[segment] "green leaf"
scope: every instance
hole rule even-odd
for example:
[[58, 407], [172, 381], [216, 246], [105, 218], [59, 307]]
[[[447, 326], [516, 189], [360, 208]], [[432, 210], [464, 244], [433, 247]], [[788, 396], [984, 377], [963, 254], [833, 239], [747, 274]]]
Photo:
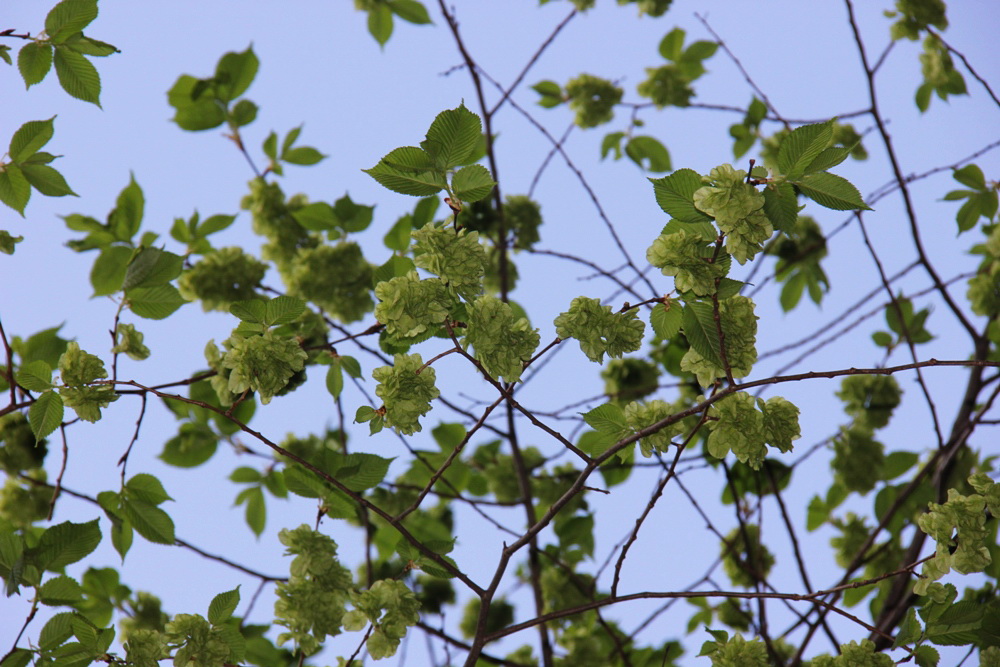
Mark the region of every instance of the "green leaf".
[[452, 187], [456, 196], [463, 201], [470, 202], [478, 201], [488, 196], [496, 185], [491, 176], [490, 172], [482, 165], [471, 165], [462, 168], [456, 172], [452, 180]]
[[369, 8], [367, 24], [369, 32], [382, 48], [390, 37], [393, 31], [393, 23], [392, 12], [388, 5], [382, 4], [374, 4]]
[[16, 379], [18, 384], [25, 389], [31, 391], [43, 392], [53, 387], [51, 382], [52, 374], [52, 368], [45, 360], [36, 360], [23, 364], [16, 374]]
[[155, 287], [137, 287], [126, 292], [126, 299], [133, 313], [141, 317], [149, 319], [164, 319], [170, 315], [187, 302], [173, 285], [163, 285]]
[[175, 541], [173, 521], [166, 512], [152, 504], [136, 499], [131, 499], [123, 497], [121, 507], [122, 513], [129, 521], [137, 532], [151, 542], [172, 545]]
[[215, 595], [210, 604], [208, 611], [208, 622], [214, 625], [219, 625], [229, 620], [232, 616], [240, 600], [239, 585], [235, 589]]
[[238, 127], [242, 127], [251, 123], [256, 119], [258, 111], [258, 106], [252, 101], [245, 99], [240, 99], [229, 112], [229, 122]]
[[138, 287], [155, 287], [165, 285], [179, 276], [183, 268], [183, 258], [175, 254], [156, 248], [141, 248], [128, 265], [123, 283], [123, 289], [128, 290]]
[[316, 164], [326, 157], [316, 149], [312, 147], [294, 147], [282, 153], [281, 159], [286, 162], [297, 165], [306, 166]]
[[625, 136], [625, 132], [610, 132], [603, 138], [601, 146], [601, 160], [605, 159], [610, 151], [614, 150], [614, 159], [620, 159], [622, 155], [620, 145], [621, 141]]
[[101, 90], [100, 78], [97, 71], [85, 56], [63, 47], [57, 47], [54, 59], [55, 68], [60, 84], [66, 92], [72, 96], [100, 107], [99, 99]]
[[36, 547], [32, 550], [34, 562], [38, 564], [39, 570], [60, 570], [67, 565], [80, 561], [95, 550], [102, 538], [98, 518], [86, 523], [80, 524], [67, 521], [50, 527], [41, 536]]
[[683, 310], [682, 325], [685, 336], [692, 347], [706, 359], [722, 368], [721, 351], [717, 327], [714, 317], [712, 304], [704, 301], [696, 301], [686, 304]]
[[94, 296], [104, 296], [116, 293], [121, 290], [132, 254], [132, 249], [125, 246], [111, 246], [104, 249], [95, 261], [90, 274], [90, 282], [94, 289]]
[[[641, 168], [654, 172], [664, 172], [671, 170], [671, 163], [668, 151], [660, 141], [650, 136], [636, 136], [629, 140], [625, 147], [625, 154]], [[648, 160], [648, 167], [643, 163]]]
[[130, 183], [122, 189], [116, 201], [116, 206], [108, 216], [108, 224], [117, 239], [121, 241], [129, 241], [139, 230], [144, 214], [144, 194], [141, 187], [135, 180], [134, 175], [130, 175]]
[[258, 71], [259, 61], [253, 51], [252, 47], [248, 47], [244, 52], [229, 52], [222, 57], [217, 65], [215, 75], [215, 95], [224, 102], [230, 102], [244, 93], [252, 83]]
[[168, 500], [173, 500], [166, 492], [160, 481], [152, 475], [143, 473], [132, 476], [125, 485], [126, 497], [137, 499], [153, 505], [158, 505]]
[[38, 590], [40, 603], [50, 606], [70, 606], [83, 600], [84, 591], [80, 584], [70, 577], [64, 575], [52, 578], [42, 584]]
[[305, 311], [305, 302], [297, 298], [285, 295], [281, 295], [266, 302], [265, 307], [265, 323], [270, 326], [277, 326], [291, 323], [298, 319]]
[[4, 204], [18, 212], [23, 216], [25, 207], [30, 199], [31, 187], [20, 168], [13, 164], [7, 164], [0, 172], [0, 199]]
[[795, 129], [783, 139], [779, 149], [777, 161], [780, 172], [792, 181], [805, 173], [806, 169], [832, 141], [834, 120], [823, 123], [806, 125]]
[[229, 309], [230, 313], [246, 322], [264, 324], [266, 320], [266, 313], [267, 309], [263, 301], [259, 300], [249, 300], [245, 301], [239, 301], [231, 304]]
[[344, 382], [339, 362], [339, 360], [331, 365], [327, 372], [326, 379], [326, 387], [334, 399], [338, 399], [343, 389]]
[[953, 172], [953, 178], [960, 183], [974, 190], [981, 191], [987, 189], [984, 173], [976, 164], [970, 164], [958, 169]]
[[20, 163], [26, 160], [36, 153], [51, 140], [54, 132], [54, 122], [55, 116], [47, 120], [30, 121], [23, 124], [14, 134], [10, 141], [8, 153], [12, 162]]
[[50, 39], [57, 43], [64, 41], [70, 36], [80, 32], [94, 20], [98, 14], [97, 0], [63, 0], [50, 10], [45, 21], [45, 29]]
[[34, 434], [37, 442], [41, 440], [54, 431], [62, 422], [64, 411], [64, 406], [61, 396], [55, 391], [44, 391], [29, 409], [29, 423]]
[[764, 189], [764, 211], [766, 215], [776, 229], [788, 233], [792, 231], [797, 220], [799, 207], [793, 187], [787, 183], [782, 183], [775, 185], [770, 185]]
[[10, 255], [14, 253], [16, 244], [24, 240], [22, 236], [14, 236], [5, 230], [0, 230], [0, 252]]
[[385, 458], [373, 454], [361, 453], [352, 453], [347, 455], [333, 454], [328, 460], [337, 466], [332, 474], [351, 491], [359, 492], [375, 487], [383, 481], [393, 459]]
[[695, 207], [693, 198], [694, 192], [703, 186], [700, 174], [690, 169], [680, 169], [670, 175], [657, 179], [649, 179], [653, 185], [656, 201], [663, 210], [674, 218], [682, 222], [695, 223], [713, 220]]
[[431, 156], [438, 168], [446, 169], [465, 164], [473, 154], [482, 135], [482, 126], [479, 117], [470, 111], [462, 104], [458, 108], [441, 112], [432, 123], [427, 132], [425, 141], [421, 142], [421, 147]]
[[81, 54], [99, 57], [105, 57], [121, 51], [116, 46], [86, 36], [81, 33], [76, 33], [68, 38], [63, 44], [68, 48]]
[[439, 172], [434, 171], [418, 172], [400, 170], [380, 161], [374, 168], [362, 170], [367, 173], [384, 187], [397, 193], [422, 197], [435, 194], [445, 188], [444, 176]]
[[851, 153], [852, 147], [837, 146], [833, 146], [822, 150], [817, 157], [805, 168], [805, 173], [813, 173], [827, 170], [842, 163]]
[[807, 175], [793, 182], [803, 194], [823, 206], [835, 210], [873, 210], [864, 203], [858, 190], [847, 180], [839, 176], [825, 172], [820, 172]]
[[277, 135], [273, 130], [263, 142], [262, 147], [263, 152], [273, 161], [277, 161]]
[[432, 22], [424, 5], [416, 0], [386, 0], [392, 12], [404, 20], [416, 24], [430, 24]]
[[406, 251], [410, 245], [412, 226], [412, 216], [408, 214], [401, 216], [383, 238], [383, 242], [386, 247], [391, 250], [402, 253]]
[[324, 231], [333, 229], [337, 226], [338, 220], [331, 205], [325, 202], [313, 202], [291, 212], [291, 216], [302, 226], [311, 231]]
[[919, 460], [919, 455], [915, 453], [906, 451], [894, 451], [887, 455], [884, 461], [882, 472], [882, 479], [887, 481], [895, 478], [903, 474], [914, 466]]
[[685, 36], [685, 31], [680, 28], [675, 28], [668, 33], [664, 37], [660, 42], [658, 50], [661, 56], [667, 60], [676, 62], [681, 59], [683, 43]]
[[582, 414], [585, 422], [597, 431], [618, 438], [630, 432], [623, 410], [619, 405], [612, 403], [606, 403]]
[[60, 172], [45, 164], [38, 164], [27, 162], [21, 165], [22, 172], [28, 183], [45, 196], [57, 197], [70, 195], [78, 196], [70, 187]]
[[650, 315], [650, 323], [656, 336], [664, 340], [669, 340], [676, 336], [680, 328], [682, 321], [682, 307], [679, 301], [675, 300], [669, 300], [669, 308], [664, 304], [656, 304], [653, 309]]

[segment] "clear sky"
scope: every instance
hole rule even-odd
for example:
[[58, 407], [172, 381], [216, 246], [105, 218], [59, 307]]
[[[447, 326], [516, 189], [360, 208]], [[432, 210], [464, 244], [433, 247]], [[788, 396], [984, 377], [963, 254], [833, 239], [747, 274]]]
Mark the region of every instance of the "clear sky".
[[[25, 122], [57, 116], [49, 151], [65, 156], [56, 163], [80, 198], [50, 199], [34, 193], [24, 218], [0, 208], [0, 228], [25, 237], [14, 255], [0, 257], [0, 316], [8, 336], [30, 334], [63, 323], [62, 334], [108, 360], [115, 302], [92, 298], [87, 278], [94, 257], [63, 247], [72, 235], [58, 216], [80, 212], [103, 220], [132, 173], [146, 194], [144, 229], [159, 232], [168, 250], [183, 252], [168, 236], [173, 218], [239, 212], [237, 222], [213, 243], [259, 248], [240, 202], [253, 175], [239, 152], [216, 130], [190, 134], [173, 125], [165, 94], [179, 75], [209, 76], [221, 54], [253, 46], [262, 66], [247, 95], [261, 110], [242, 136], [261, 163], [260, 144], [272, 129], [282, 134], [304, 123], [300, 141], [330, 156], [314, 168], [288, 167], [281, 187], [329, 202], [348, 192], [355, 202], [376, 205], [373, 227], [358, 239], [375, 264], [389, 256], [381, 236], [415, 200], [386, 191], [362, 172], [393, 147], [418, 143], [435, 114], [463, 102], [479, 114], [475, 92], [435, 1], [426, 3], [436, 25], [416, 26], [398, 21], [392, 39], [380, 50], [350, 2], [135, 2], [100, 0], [101, 13], [86, 34], [118, 46], [122, 53], [96, 61], [102, 80], [101, 109], [66, 96], [52, 75], [26, 93], [15, 68], [0, 66], [0, 141]], [[562, 83], [583, 71], [620, 82], [630, 103], [647, 66], [659, 66], [658, 41], [676, 25], [692, 39], [711, 39], [699, 11], [785, 118], [818, 121], [866, 108], [867, 92], [843, 2], [780, 0], [758, 3], [676, 1], [666, 17], [636, 19], [635, 9], [600, 0], [596, 9], [573, 18], [511, 97], [557, 137], [572, 124], [568, 109], [542, 110], [530, 85], [547, 78]], [[210, 464], [193, 472], [171, 468], [155, 458], [178, 424], [158, 405], [147, 413], [127, 471], [157, 474], [176, 500], [169, 509], [184, 540], [271, 574], [288, 572], [276, 531], [314, 521], [315, 506], [301, 498], [270, 502], [266, 533], [256, 541], [236, 509], [228, 510], [238, 489], [224, 479], [236, 465], [261, 465], [222, 446]], [[878, 94], [905, 173], [917, 174], [962, 160], [1000, 136], [1000, 110], [964, 70], [971, 96], [933, 101], [927, 115], [917, 112], [912, 96], [920, 81], [917, 43], [897, 43], [878, 74]], [[629, 161], [599, 160], [603, 134], [627, 128], [629, 111], [619, 108], [612, 123], [596, 130], [571, 130], [565, 145], [634, 259], [645, 267], [645, 250], [666, 222], [644, 173]], [[455, 0], [463, 40], [480, 66], [503, 86], [509, 85], [572, 6], [567, 2]], [[626, 590], [681, 589], [702, 576], [719, 545], [673, 484], [641, 537], [622, 583]], [[832, 288], [820, 309], [807, 302], [789, 315], [782, 314], [772, 282], [757, 297], [761, 354], [810, 336], [879, 284], [855, 223], [833, 236], [826, 265]], [[122, 569], [123, 583], [160, 594], [169, 613], [205, 613], [213, 595], [243, 584], [243, 614], [256, 582], [184, 551], [137, 540]], [[532, 196], [543, 205], [542, 248], [578, 255], [611, 270], [623, 262], [589, 196], [558, 156], [542, 172]], [[236, 319], [191, 304], [165, 321], [134, 320], [154, 354], [144, 362], [119, 359], [119, 376], [151, 383], [178, 380], [204, 367], [204, 343], [226, 338]], [[71, 429], [65, 486], [92, 495], [119, 485], [117, 462], [134, 431], [139, 401], [126, 396], [108, 409], [104, 421]], [[552, 321], [576, 295], [611, 298], [615, 287], [579, 265], [521, 254], [515, 258], [522, 281], [511, 297], [523, 305], [545, 344], [555, 336]], [[742, 116], [725, 110], [641, 110], [646, 132], [667, 145], [675, 168], [708, 169], [733, 160], [728, 127]], [[957, 185], [946, 170], [913, 186], [925, 243], [945, 280], [976, 268], [966, 252], [975, 231], [956, 239], [955, 205], [940, 199]], [[523, 403], [544, 414], [602, 393], [599, 369], [568, 343], [521, 393]], [[505, 194], [527, 193], [553, 145], [509, 105], [497, 116], [499, 180]], [[995, 43], [1000, 14], [990, 3], [964, 0], [950, 3], [947, 38], [997, 91], [1000, 75]], [[305, 387], [260, 409], [252, 424], [274, 440], [336, 425], [336, 411], [317, 371]], [[645, 471], [609, 495], [590, 498], [599, 518], [595, 570], [624, 535], [655, 485], [656, 471]], [[803, 434], [788, 462], [833, 434], [845, 418], [830, 381], [786, 385], [777, 391], [801, 406]], [[913, 262], [914, 254], [897, 196], [889, 195], [864, 219], [890, 276]], [[885, 322], [880, 314], [794, 367], [797, 372], [886, 363], [868, 335]], [[478, 581], [491, 575], [504, 535], [463, 512], [458, 526], [456, 560]], [[696, 85], [698, 103], [746, 107], [753, 93], [731, 59], [720, 49]], [[926, 451], [933, 443], [923, 405], [915, 400], [880, 437], [891, 449]], [[875, 133], [863, 139], [872, 157], [864, 163], [850, 160], [836, 169], [868, 197], [892, 178]], [[917, 304], [935, 308], [927, 326], [937, 339], [920, 350], [922, 358], [964, 358], [969, 352], [941, 304], [925, 299]], [[824, 456], [809, 460], [785, 499], [803, 524], [807, 501], [830, 475]], [[887, 2], [856, 2], [863, 36], [873, 59], [888, 45]], [[38, 32], [50, 2], [5, 0], [0, 7], [0, 29]], [[460, 404], [475, 407], [491, 390], [451, 357], [438, 364], [441, 389], [461, 383]], [[704, 499], [706, 513], [727, 530], [735, 524], [731, 507], [717, 503], [718, 475], [695, 469], [682, 479]], [[955, 412], [964, 371], [931, 369], [938, 408], [946, 421]], [[803, 535], [821, 587], [836, 583], [826, 529]], [[352, 431], [351, 447], [405, 460], [406, 451], [391, 432], [369, 438], [365, 428]], [[29, 606], [24, 598], [0, 601], [0, 648], [7, 649]], [[692, 608], [680, 602], [643, 635], [649, 639], [680, 635]], [[360, 563], [360, 533], [329, 519], [322, 526], [340, 544], [345, 563]], [[97, 509], [63, 496], [54, 520], [91, 520]], [[796, 359], [804, 347], [759, 362], [753, 377], [768, 377]], [[413, 445], [431, 448], [429, 428], [459, 416], [437, 405]], [[810, 204], [808, 210], [829, 234], [850, 217]], [[632, 628], [656, 605], [637, 603], [610, 613]], [[895, 287], [912, 294], [929, 286], [927, 275], [914, 270]], [[784, 539], [772, 546], [788, 573], [788, 590], [799, 590]], [[990, 179], [1000, 175], [1000, 153], [993, 151], [976, 160]], [[86, 565], [118, 565], [108, 539]], [[351, 651], [359, 635], [335, 639], [327, 659]], [[528, 442], [551, 454], [555, 445], [538, 431], [525, 430]], [[270, 618], [269, 589], [250, 615], [257, 622]], [[350, 386], [344, 396], [348, 416], [366, 399]], [[371, 394], [376, 360], [359, 353]], [[650, 273], [659, 290], [671, 290], [672, 280]], [[61, 457], [54, 446], [47, 465], [53, 477]], [[517, 620], [529, 617], [524, 588], [512, 598], [525, 604]], [[917, 392], [912, 376], [899, 377], [905, 391]], [[497, 514], [516, 529], [520, 514]], [[532, 632], [514, 638], [509, 647], [537, 638]], [[863, 117], [851, 120], [862, 133], [872, 125]], [[568, 434], [574, 423], [551, 419]], [[842, 629], [843, 641], [862, 634]], [[694, 634], [693, 653], [706, 637]], [[884, 293], [859, 312], [885, 301]], [[558, 413], [573, 419], [580, 408]]]

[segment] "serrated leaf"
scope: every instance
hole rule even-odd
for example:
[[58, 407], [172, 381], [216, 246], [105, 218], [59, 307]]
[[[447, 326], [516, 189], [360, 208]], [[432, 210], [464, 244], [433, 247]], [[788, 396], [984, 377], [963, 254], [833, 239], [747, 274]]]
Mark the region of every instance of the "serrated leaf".
[[0, 172], [0, 201], [23, 216], [25, 207], [30, 199], [31, 187], [20, 168], [13, 164], [7, 164]]
[[163, 285], [155, 287], [137, 287], [126, 292], [126, 299], [132, 312], [141, 317], [149, 319], [164, 319], [170, 315], [187, 302], [173, 285]]
[[31, 551], [40, 570], [60, 570], [67, 565], [78, 562], [94, 551], [100, 542], [101, 536], [98, 519], [80, 524], [67, 521], [50, 527], [40, 537], [37, 546]]
[[263, 324], [266, 322], [266, 318], [267, 308], [263, 301], [254, 299], [254, 300], [239, 301], [231, 304], [229, 309], [230, 313], [234, 315], [244, 322]]
[[438, 168], [446, 169], [466, 164], [473, 155], [482, 135], [482, 125], [478, 116], [470, 111], [463, 104], [457, 108], [441, 112], [432, 123], [421, 146], [433, 159]]
[[123, 283], [123, 289], [128, 290], [137, 287], [153, 287], [165, 285], [180, 275], [183, 268], [183, 258], [173, 253], [156, 248], [142, 248], [128, 265]]
[[381, 162], [373, 168], [362, 170], [388, 189], [401, 194], [422, 197], [435, 194], [445, 188], [444, 176], [439, 172], [433, 171], [420, 172], [402, 171]]
[[58, 43], [70, 36], [80, 32], [98, 16], [97, 0], [63, 0], [50, 10], [45, 20], [45, 29], [50, 39]]
[[265, 307], [265, 323], [271, 326], [276, 326], [293, 322], [299, 318], [305, 311], [305, 302], [298, 298], [285, 295], [281, 295], [266, 302]]
[[713, 219], [696, 208], [693, 199], [694, 192], [702, 186], [701, 176], [696, 172], [690, 169], [680, 169], [669, 175], [658, 179], [649, 179], [653, 185], [656, 201], [663, 210], [674, 218], [683, 222], [693, 223], [702, 222], [709, 222]]
[[471, 165], [462, 168], [455, 173], [452, 180], [452, 187], [456, 196], [463, 201], [470, 202], [478, 201], [488, 196], [496, 185], [491, 176], [490, 172], [482, 165]]
[[231, 618], [240, 601], [239, 585], [234, 589], [214, 596], [209, 606], [208, 613], [208, 622], [214, 625], [219, 625], [225, 622]]
[[134, 175], [130, 175], [129, 184], [123, 188], [116, 200], [116, 205], [109, 217], [108, 224], [118, 240], [129, 241], [139, 230], [144, 214], [144, 194], [141, 187], [135, 180]]
[[793, 182], [803, 194], [823, 206], [835, 210], [873, 210], [864, 203], [858, 190], [847, 180], [839, 176], [825, 172], [820, 172], [807, 175]]
[[686, 304], [683, 309], [682, 327], [689, 344], [700, 354], [715, 365], [722, 367], [721, 352], [717, 327], [714, 317], [712, 304], [700, 300]]
[[31, 391], [43, 392], [53, 387], [51, 382], [52, 374], [52, 368], [45, 360], [35, 360], [22, 365], [16, 374], [16, 380], [18, 384], [25, 389]]
[[650, 314], [650, 323], [657, 337], [665, 340], [669, 340], [676, 336], [680, 329], [682, 321], [682, 307], [679, 301], [671, 300], [669, 302], [670, 307], [668, 309], [665, 304], [656, 304]]
[[175, 541], [173, 521], [165, 511], [156, 506], [137, 499], [122, 498], [121, 510], [123, 515], [128, 519], [135, 531], [151, 542], [172, 545]]
[[325, 231], [337, 227], [338, 220], [331, 205], [325, 202], [313, 202], [291, 212], [291, 215], [297, 222], [310, 231]]
[[792, 231], [798, 216], [799, 205], [793, 187], [787, 183], [782, 183], [775, 186], [769, 186], [764, 189], [764, 211], [766, 215], [776, 229], [787, 233]]
[[37, 442], [49, 435], [61, 424], [64, 412], [64, 405], [61, 397], [56, 391], [44, 391], [29, 409], [29, 423]]
[[359, 492], [375, 487], [383, 481], [393, 459], [381, 457], [373, 454], [361, 453], [346, 454], [334, 454], [327, 459], [336, 467], [332, 474], [351, 491]]
[[50, 44], [35, 42], [29, 42], [22, 47], [18, 54], [18, 69], [27, 88], [42, 81], [51, 69], [53, 58], [53, 48]]
[[597, 431], [617, 438], [630, 431], [622, 407], [612, 403], [608, 403], [596, 407], [582, 415], [587, 424]]
[[70, 187], [60, 172], [48, 165], [25, 162], [20, 165], [24, 176], [31, 186], [45, 196], [59, 197], [64, 196], [78, 196]]
[[77, 33], [72, 35], [63, 43], [66, 47], [84, 55], [100, 57], [105, 57], [121, 51], [116, 46], [86, 36], [81, 33]]
[[19, 163], [28, 159], [40, 150], [52, 138], [54, 131], [54, 122], [55, 116], [47, 120], [30, 121], [21, 125], [10, 140], [8, 154], [12, 162]]
[[834, 120], [825, 122], [801, 126], [790, 133], [784, 138], [779, 148], [777, 163], [779, 169], [790, 181], [804, 174], [807, 167], [822, 151], [828, 147], [833, 137], [833, 128]]
[[82, 600], [84, 592], [79, 583], [71, 577], [63, 575], [52, 578], [43, 583], [39, 588], [39, 601], [43, 604], [51, 606], [70, 606]]
[[851, 147], [837, 146], [832, 146], [821, 151], [805, 169], [805, 173], [813, 173], [827, 170], [842, 163], [850, 155]]
[[63, 47], [56, 47], [54, 58], [55, 70], [61, 86], [66, 92], [72, 96], [100, 107], [100, 97], [101, 87], [100, 78], [96, 69], [85, 56]]
[[144, 473], [133, 475], [125, 485], [125, 489], [127, 497], [132, 498], [136, 498], [153, 505], [158, 505], [168, 500], [173, 500], [166, 492], [162, 484], [155, 476]]

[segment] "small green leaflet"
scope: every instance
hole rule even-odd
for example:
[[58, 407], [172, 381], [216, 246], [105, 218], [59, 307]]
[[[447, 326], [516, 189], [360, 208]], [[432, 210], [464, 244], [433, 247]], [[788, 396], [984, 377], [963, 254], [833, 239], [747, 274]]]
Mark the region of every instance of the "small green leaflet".
[[215, 626], [225, 622], [230, 619], [240, 601], [239, 585], [235, 589], [216, 595], [211, 602], [208, 611], [208, 621]]
[[712, 304], [704, 301], [696, 301], [687, 304], [683, 309], [682, 324], [686, 338], [692, 347], [705, 358], [718, 366], [722, 366], [719, 338], [717, 328], [714, 317]]
[[581, 413], [586, 423], [600, 433], [606, 434], [617, 439], [631, 433], [621, 407], [610, 402], [597, 407], [585, 413]]

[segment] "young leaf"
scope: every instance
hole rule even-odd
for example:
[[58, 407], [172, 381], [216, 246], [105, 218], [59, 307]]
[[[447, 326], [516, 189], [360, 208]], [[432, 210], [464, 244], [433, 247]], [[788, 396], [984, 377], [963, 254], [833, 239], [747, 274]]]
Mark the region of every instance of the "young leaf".
[[10, 141], [8, 153], [12, 162], [20, 164], [39, 151], [53, 137], [55, 116], [47, 120], [30, 121], [23, 124], [14, 134]]
[[873, 210], [864, 203], [858, 190], [847, 180], [839, 176], [825, 172], [820, 172], [806, 175], [793, 182], [803, 194], [823, 206], [835, 210]]
[[18, 54], [18, 68], [27, 88], [42, 81], [51, 69], [53, 57], [53, 47], [49, 44], [34, 42], [29, 42], [22, 47]]
[[58, 197], [71, 195], [78, 196], [70, 187], [60, 172], [48, 165], [25, 162], [20, 165], [24, 176], [31, 186], [46, 196]]
[[138, 499], [130, 499], [123, 497], [121, 507], [123, 515], [127, 518], [138, 533], [151, 542], [171, 545], [175, 542], [173, 521], [167, 513], [158, 507]]
[[393, 23], [392, 12], [388, 5], [379, 3], [371, 6], [368, 11], [368, 19], [367, 23], [369, 32], [382, 48], [390, 37], [393, 31]]
[[252, 47], [248, 47], [244, 52], [227, 52], [220, 60], [217, 65], [215, 75], [215, 92], [219, 99], [227, 103], [242, 95], [249, 87], [255, 78], [259, 65], [259, 61], [253, 51]]
[[653, 309], [650, 315], [650, 323], [656, 336], [664, 340], [669, 340], [676, 336], [680, 328], [682, 321], [682, 307], [679, 301], [673, 299], [668, 302], [670, 307], [669, 308], [664, 304], [656, 304]]
[[777, 160], [779, 169], [789, 180], [793, 180], [806, 173], [806, 169], [832, 141], [834, 119], [827, 122], [807, 125], [797, 128], [785, 137], [780, 146]]
[[166, 492], [160, 481], [152, 475], [143, 473], [132, 476], [125, 485], [125, 496], [131, 498], [138, 499], [153, 505], [158, 505], [168, 500], [173, 500]]
[[265, 304], [265, 323], [271, 326], [277, 326], [291, 323], [298, 319], [305, 311], [305, 302], [297, 298], [285, 295], [282, 295], [270, 300]]
[[211, 601], [208, 611], [208, 621], [214, 625], [219, 625], [230, 619], [240, 601], [239, 586], [234, 589], [217, 595]]
[[60, 83], [64, 90], [72, 96], [100, 107], [100, 97], [101, 87], [100, 78], [97, 71], [85, 56], [63, 47], [56, 47], [54, 61], [56, 73]]
[[704, 301], [696, 301], [686, 304], [683, 309], [682, 324], [685, 336], [692, 347], [706, 359], [718, 366], [722, 366], [720, 346], [718, 332], [714, 317], [712, 304]]
[[80, 32], [94, 20], [98, 14], [97, 0], [63, 0], [50, 10], [45, 21], [45, 30], [50, 39], [57, 43], [64, 41], [70, 36]]
[[61, 397], [57, 392], [49, 390], [42, 393], [29, 409], [28, 420], [37, 443], [54, 431], [62, 422], [64, 411], [64, 405]]
[[263, 324], [266, 322], [266, 314], [267, 308], [263, 302], [259, 300], [249, 300], [245, 301], [240, 301], [230, 304], [229, 312], [243, 321], [252, 323]]
[[80, 524], [67, 521], [50, 527], [42, 533], [37, 545], [33, 550], [33, 560], [40, 570], [48, 570], [57, 571], [84, 558], [96, 549], [101, 539], [101, 534], [98, 518], [86, 523]]
[[387, 3], [394, 14], [406, 21], [416, 24], [429, 24], [431, 21], [427, 11], [423, 4], [415, 0], [387, 0]]
[[126, 292], [126, 299], [131, 310], [138, 316], [149, 319], [164, 319], [188, 302], [182, 297], [176, 287], [172, 285], [163, 285], [155, 287], [136, 287]]
[[338, 399], [343, 389], [344, 382], [339, 360], [336, 360], [330, 367], [327, 372], [326, 379], [326, 387], [334, 399]]
[[613, 403], [606, 403], [582, 414], [585, 422], [597, 431], [617, 438], [630, 431], [621, 407]]
[[53, 387], [51, 382], [52, 372], [51, 366], [45, 360], [35, 360], [22, 365], [16, 374], [16, 379], [18, 384], [25, 389], [31, 391], [43, 392]]
[[452, 187], [456, 196], [463, 201], [472, 202], [478, 201], [487, 197], [496, 185], [487, 169], [481, 165], [471, 165], [462, 168], [456, 172], [452, 180]]
[[458, 108], [441, 112], [432, 123], [427, 132], [425, 141], [421, 142], [421, 147], [431, 156], [438, 168], [446, 169], [466, 164], [474, 152], [482, 134], [482, 126], [479, 117], [470, 111], [463, 104]]
[[31, 190], [30, 184], [19, 167], [13, 164], [7, 164], [0, 172], [0, 201], [23, 216], [25, 207], [29, 201]]

